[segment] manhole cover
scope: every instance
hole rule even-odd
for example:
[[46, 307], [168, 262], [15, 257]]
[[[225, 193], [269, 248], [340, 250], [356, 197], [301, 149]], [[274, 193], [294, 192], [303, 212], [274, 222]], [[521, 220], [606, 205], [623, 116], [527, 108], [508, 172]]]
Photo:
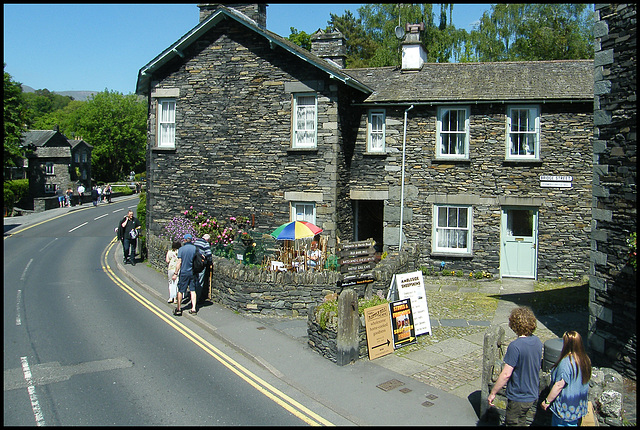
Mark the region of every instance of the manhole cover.
[[426, 398], [431, 399], [429, 400], [434, 400], [438, 398], [438, 396], [432, 394], [428, 394], [427, 396], [426, 394]]
[[401, 386], [405, 384], [404, 383], [395, 379], [393, 379], [378, 385], [376, 386], [384, 391], [389, 391], [396, 388]]
[[256, 328], [259, 330], [264, 330], [267, 328], [263, 326], [261, 326]]
[[411, 392], [412, 390], [408, 388], [405, 387], [405, 388], [400, 389], [399, 391], [406, 394], [407, 393]]
[[429, 407], [434, 405], [434, 403], [427, 401], [426, 401], [422, 403], [422, 406]]

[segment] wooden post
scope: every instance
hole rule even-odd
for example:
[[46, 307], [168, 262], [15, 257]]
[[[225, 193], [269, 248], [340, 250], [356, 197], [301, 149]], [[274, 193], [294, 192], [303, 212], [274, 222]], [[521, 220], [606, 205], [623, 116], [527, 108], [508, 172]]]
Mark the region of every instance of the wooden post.
[[338, 298], [338, 313], [337, 336], [337, 348], [336, 363], [341, 366], [357, 360], [359, 355], [359, 340], [358, 336], [359, 328], [358, 302], [355, 290], [348, 288], [341, 292]]

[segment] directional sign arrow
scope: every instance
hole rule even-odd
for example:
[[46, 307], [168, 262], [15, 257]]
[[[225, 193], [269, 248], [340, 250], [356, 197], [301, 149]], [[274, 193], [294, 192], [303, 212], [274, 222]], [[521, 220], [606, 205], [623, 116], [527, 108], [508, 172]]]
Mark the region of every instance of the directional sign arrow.
[[385, 346], [385, 343], [387, 346], [390, 345], [390, 340], [388, 339], [387, 338], [386, 343], [384, 342], [383, 343], [372, 347], [371, 349], [374, 349], [380, 347]]

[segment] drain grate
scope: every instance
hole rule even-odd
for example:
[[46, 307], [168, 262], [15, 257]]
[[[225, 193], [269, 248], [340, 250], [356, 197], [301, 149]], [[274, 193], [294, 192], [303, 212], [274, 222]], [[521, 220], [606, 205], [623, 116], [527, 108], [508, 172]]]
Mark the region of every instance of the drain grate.
[[378, 385], [376, 386], [384, 391], [389, 391], [396, 388], [404, 385], [404, 383], [398, 380], [394, 379], [388, 381]]
[[412, 390], [408, 388], [405, 387], [405, 388], [400, 389], [399, 391], [405, 394], [411, 392]]
[[434, 403], [427, 401], [426, 401], [422, 403], [422, 406], [429, 407], [434, 405]]
[[433, 394], [429, 394], [425, 396], [427, 397], [425, 398], [431, 399], [429, 400], [434, 400], [438, 398], [439, 397]]

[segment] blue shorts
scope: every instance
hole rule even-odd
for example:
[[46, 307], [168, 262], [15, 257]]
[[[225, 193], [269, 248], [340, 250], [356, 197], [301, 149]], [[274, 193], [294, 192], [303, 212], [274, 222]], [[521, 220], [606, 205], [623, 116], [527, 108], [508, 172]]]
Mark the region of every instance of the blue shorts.
[[192, 273], [184, 274], [181, 271], [178, 278], [178, 285], [177, 283], [178, 292], [185, 294], [187, 290], [195, 292], [196, 290], [196, 279]]

